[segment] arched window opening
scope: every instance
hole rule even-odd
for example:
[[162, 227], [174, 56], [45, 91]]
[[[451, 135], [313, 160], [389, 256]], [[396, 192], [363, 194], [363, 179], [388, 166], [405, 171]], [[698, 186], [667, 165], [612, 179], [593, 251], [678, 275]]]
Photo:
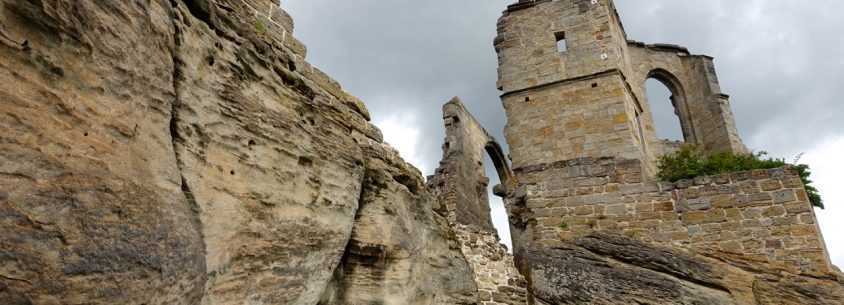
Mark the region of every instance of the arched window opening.
[[671, 91], [663, 82], [653, 78], [649, 78], [646, 82], [646, 87], [647, 95], [652, 114], [658, 139], [680, 141], [686, 141], [684, 135], [675, 98]]
[[490, 210], [490, 215], [494, 228], [497, 230], [501, 243], [506, 244], [508, 248], [512, 253], [512, 243], [508, 218], [506, 209], [503, 203], [503, 199], [495, 195], [493, 189], [495, 186], [501, 183], [500, 179], [508, 179], [497, 173], [499, 171], [496, 165], [496, 159], [490, 157], [490, 149], [487, 149], [487, 153], [484, 154], [484, 164], [485, 174], [489, 179], [489, 183], [487, 187], [487, 193]]
[[661, 69], [655, 69], [648, 74], [645, 87], [658, 139], [675, 140], [688, 143], [697, 143], [697, 140], [684, 89], [680, 81], [668, 71]]

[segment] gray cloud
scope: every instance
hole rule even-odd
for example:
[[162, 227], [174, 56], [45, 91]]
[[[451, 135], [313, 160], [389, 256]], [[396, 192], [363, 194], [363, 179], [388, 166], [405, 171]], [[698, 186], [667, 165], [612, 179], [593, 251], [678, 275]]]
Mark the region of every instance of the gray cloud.
[[[658, 0], [616, 0], [617, 6], [630, 39], [647, 42], [667, 42], [686, 46], [694, 53], [714, 56], [723, 92], [729, 94], [740, 134], [751, 149], [770, 151], [774, 156], [790, 158], [801, 152], [809, 152], [825, 139], [844, 135], [844, 103], [840, 99], [844, 76], [844, 2], [836, 0], [797, 1], [789, 0], [712, 0], [702, 1]], [[458, 94], [481, 123], [503, 143], [502, 133], [506, 120], [495, 85], [497, 61], [492, 45], [496, 22], [503, 9], [515, 0], [447, 0], [418, 1], [360, 0], [350, 1], [328, 0], [284, 0], [282, 5], [296, 20], [295, 35], [309, 46], [309, 61], [339, 81], [346, 90], [364, 100], [376, 120], [400, 112], [413, 112], [416, 120], [408, 123], [419, 130], [419, 140], [414, 151], [420, 166], [430, 175], [442, 155], [440, 147], [444, 133], [440, 113], [441, 104]], [[676, 120], [669, 111], [662, 111], [658, 120]]]

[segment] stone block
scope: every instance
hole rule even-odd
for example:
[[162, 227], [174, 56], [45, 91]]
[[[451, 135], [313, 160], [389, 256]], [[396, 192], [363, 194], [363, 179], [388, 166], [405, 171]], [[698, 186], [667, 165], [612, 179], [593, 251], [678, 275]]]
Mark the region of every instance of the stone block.
[[694, 185], [694, 180], [689, 179], [685, 179], [683, 180], [677, 181], [676, 184], [677, 189], [685, 189], [690, 187]]
[[784, 204], [784, 206], [788, 214], [800, 214], [810, 212], [812, 211], [812, 208], [810, 204], [806, 202], [802, 202], [798, 201], [799, 202], [793, 202]]
[[770, 170], [766, 169], [759, 169], [755, 170], [752, 170], [750, 174], [751, 174], [751, 178], [755, 180], [759, 180], [769, 178], [771, 177], [771, 173]]
[[786, 211], [784, 207], [781, 205], [775, 205], [764, 209], [762, 215], [762, 216], [767, 217], [777, 217], [785, 215]]
[[649, 211], [654, 211], [654, 204], [650, 203], [637, 203], [635, 206], [635, 210], [638, 212]]
[[696, 198], [694, 199], [682, 200], [678, 200], [676, 206], [677, 212], [694, 211], [707, 210], [711, 208], [711, 204], [709, 198]]
[[733, 207], [740, 207], [738, 208], [750, 206], [751, 202], [749, 196], [745, 195], [735, 195], [731, 198]]
[[793, 202], [797, 200], [797, 199], [796, 195], [794, 191], [790, 189], [787, 189], [783, 190], [777, 191], [773, 193], [773, 199], [774, 203], [782, 203]]
[[742, 182], [738, 184], [741, 192], [745, 194], [755, 194], [760, 192], [760, 189], [757, 181], [751, 180], [747, 181], [742, 181]]
[[712, 207], [720, 208], [724, 208], [731, 207], [732, 205], [732, 196], [727, 194], [718, 194], [720, 195], [715, 195], [711, 197], [710, 196], [710, 200]]
[[785, 188], [801, 188], [804, 186], [801, 179], [798, 177], [790, 177], [792, 178], [788, 178], [782, 179], [781, 185]]
[[773, 239], [766, 240], [765, 247], [767, 249], [781, 249], [783, 248], [783, 244], [781, 240]]
[[816, 226], [814, 225], [793, 225], [795, 226], [791, 226], [790, 230], [792, 235], [795, 236], [818, 236], [818, 232]]
[[656, 220], [661, 218], [661, 213], [659, 212], [638, 212], [637, 215], [637, 219], [642, 220], [648, 220], [652, 219]]
[[734, 181], [743, 181], [747, 180], [751, 178], [751, 176], [750, 172], [745, 172], [747, 171], [743, 172], [731, 173], [731, 180]]
[[728, 174], [720, 174], [713, 177], [714, 184], [715, 183], [720, 185], [722, 184], [726, 184], [730, 183], [730, 175]]
[[739, 221], [744, 219], [743, 215], [741, 210], [737, 208], [732, 208], [728, 209], [725, 209], [725, 213], [727, 220], [735, 221]]
[[627, 212], [627, 208], [626, 204], [617, 204], [613, 205], [610, 205], [605, 208], [604, 214], [609, 215], [615, 215], [622, 214]]
[[575, 207], [574, 212], [577, 215], [590, 215], [594, 213], [594, 207], [592, 206], [590, 206], [586, 205], [588, 206], [583, 206]]
[[750, 201], [755, 205], [759, 204], [760, 203], [768, 203], [772, 202], [773, 198], [771, 194], [769, 193], [754, 193], [756, 194], [751, 194], [749, 197]]
[[789, 216], [773, 218], [774, 224], [774, 226], [778, 226], [793, 225], [799, 224], [798, 217], [795, 215], [789, 215]]
[[816, 221], [816, 217], [811, 213], [807, 213], [799, 215], [799, 220], [801, 224], [814, 224]]
[[720, 250], [725, 252], [732, 253], [742, 253], [743, 247], [740, 243], [736, 242], [721, 242], [723, 243], [719, 243], [719, 246]]
[[725, 213], [723, 209], [714, 209], [706, 212], [707, 218], [707, 222], [722, 222], [726, 221], [726, 218]]
[[653, 210], [656, 211], [674, 211], [674, 205], [672, 202], [668, 201], [663, 201], [665, 202], [658, 202], [653, 204]]
[[767, 179], [759, 182], [760, 187], [762, 191], [771, 191], [778, 190], [782, 188], [782, 186], [779, 180], [775, 179]]
[[702, 224], [707, 222], [707, 215], [705, 211], [690, 211], [681, 214], [681, 219], [685, 225], [695, 224]]

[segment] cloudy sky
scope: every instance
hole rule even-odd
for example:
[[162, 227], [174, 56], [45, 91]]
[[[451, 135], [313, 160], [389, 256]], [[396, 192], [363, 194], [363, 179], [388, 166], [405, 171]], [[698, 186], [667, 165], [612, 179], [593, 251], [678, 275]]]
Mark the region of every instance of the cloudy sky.
[[[800, 161], [812, 165], [815, 183], [825, 200], [828, 209], [816, 211], [834, 263], [844, 267], [844, 187], [838, 184], [844, 172], [844, 24], [844, 0], [796, 0], [615, 0], [630, 39], [651, 43], [664, 42], [684, 45], [694, 53], [714, 56], [723, 92], [729, 94], [739, 131], [750, 149], [767, 151], [773, 156], [792, 160], [799, 154], [806, 153]], [[388, 142], [399, 149], [404, 157], [427, 175], [432, 173], [441, 157], [441, 146], [444, 135], [440, 106], [454, 96], [459, 96], [480, 122], [503, 143], [504, 112], [495, 86], [497, 61], [492, 44], [498, 18], [504, 8], [516, 0], [354, 0], [282, 0], [282, 7], [292, 15], [296, 23], [295, 35], [309, 47], [308, 60], [340, 82], [346, 90], [365, 101], [375, 124], [382, 128]], [[667, 90], [657, 83], [648, 83], [653, 108], [663, 101], [656, 126], [662, 138], [679, 138], [679, 125], [669, 106]], [[500, 231], [507, 226], [502, 207], [499, 202], [493, 204], [494, 219]], [[503, 242], [509, 244], [509, 232], [501, 232]]]

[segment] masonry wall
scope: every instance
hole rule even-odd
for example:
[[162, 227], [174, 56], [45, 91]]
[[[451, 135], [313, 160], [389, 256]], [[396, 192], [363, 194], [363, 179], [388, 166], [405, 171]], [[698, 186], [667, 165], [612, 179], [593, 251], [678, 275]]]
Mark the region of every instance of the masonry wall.
[[[745, 148], [739, 136], [729, 103], [729, 97], [721, 92], [712, 57], [691, 54], [684, 48], [676, 45], [656, 44], [650, 45], [630, 41], [628, 45], [628, 56], [632, 64], [628, 76], [631, 87], [644, 110], [644, 128], [649, 146], [654, 148], [654, 154], [659, 155], [664, 151], [654, 129], [651, 107], [673, 107], [681, 124], [686, 142], [698, 144], [706, 151], [723, 151], [744, 152]], [[657, 79], [666, 85], [672, 93], [673, 105], [655, 105], [650, 103], [671, 103], [667, 101], [649, 101], [645, 89], [645, 81], [650, 78]]]
[[684, 247], [704, 251], [718, 251], [731, 253], [750, 259], [779, 263], [796, 272], [831, 271], [831, 264], [812, 208], [801, 181], [794, 170], [790, 167], [768, 170], [758, 170], [685, 180], [676, 183], [643, 181], [639, 161], [613, 158], [584, 158], [517, 169], [518, 184], [511, 184], [512, 190], [507, 202], [512, 215], [519, 215], [530, 236], [524, 238], [544, 244], [551, 244], [595, 231], [607, 231], [653, 243]]
[[478, 288], [479, 301], [484, 305], [516, 305], [527, 304], [527, 297], [526, 282], [515, 266], [513, 256], [507, 252], [506, 247], [499, 242], [499, 237], [495, 231], [478, 230], [469, 226], [457, 224], [452, 226], [461, 243], [461, 250], [473, 270]]
[[[645, 175], [652, 177], [659, 157], [677, 147], [658, 138], [645, 88], [645, 81], [650, 78], [658, 79], [670, 88], [676, 102], [667, 107], [674, 107], [683, 128], [686, 142], [700, 145], [705, 152], [727, 151], [742, 152], [746, 150], [737, 132], [727, 95], [721, 93], [711, 57], [690, 54], [685, 48], [666, 44], [648, 45], [628, 40], [612, 1], [567, 0], [523, 1], [508, 7], [498, 24], [498, 35], [494, 42], [499, 60], [498, 85], [509, 120], [505, 132], [515, 167], [586, 157], [612, 156], [640, 160]], [[566, 49], [562, 52], [558, 51], [557, 40], [565, 39]]]
[[461, 246], [461, 252], [468, 262], [473, 272], [475, 282], [478, 287], [479, 304], [488, 305], [523, 305], [527, 303], [526, 282], [515, 266], [513, 257], [501, 243], [491, 220], [488, 192], [489, 179], [485, 174], [483, 154], [488, 152], [494, 164], [501, 181], [506, 183], [512, 175], [508, 163], [495, 139], [489, 135], [486, 131], [468, 111], [459, 99], [455, 97], [443, 106], [443, 119], [446, 131], [445, 141], [443, 145], [443, 158], [434, 175], [428, 177], [427, 187], [431, 193], [439, 198], [439, 206], [435, 208], [446, 216]]
[[628, 158], [637, 158], [643, 155], [637, 121], [637, 112], [630, 98], [631, 92], [623, 85], [622, 74], [615, 72], [610, 72], [594, 77], [581, 79], [546, 87], [541, 90], [531, 90], [502, 97], [508, 120], [505, 130], [505, 136], [511, 149], [510, 156], [514, 167], [521, 167], [533, 164], [547, 163], [575, 158], [616, 155]]
[[484, 160], [484, 153], [488, 151], [501, 181], [506, 181], [511, 174], [506, 160], [497, 143], [476, 120], [468, 111], [459, 99], [455, 97], [443, 106], [443, 118], [446, 130], [446, 135], [443, 147], [443, 158], [434, 175], [430, 176], [427, 183], [433, 194], [441, 198], [441, 208], [447, 216], [450, 222], [473, 226], [488, 231], [495, 231], [491, 221], [488, 193], [489, 178], [485, 175]]
[[[498, 22], [498, 34], [494, 43], [499, 59], [499, 73], [498, 87], [505, 93], [512, 92], [554, 82], [593, 74], [617, 68], [625, 63], [623, 51], [624, 45], [613, 41], [618, 40], [625, 42], [623, 30], [616, 20], [615, 10], [610, 2], [602, 1], [594, 5], [588, 0], [579, 1], [540, 1], [528, 2], [511, 5]], [[563, 33], [568, 46], [567, 52], [562, 53], [557, 52], [556, 33]]]

